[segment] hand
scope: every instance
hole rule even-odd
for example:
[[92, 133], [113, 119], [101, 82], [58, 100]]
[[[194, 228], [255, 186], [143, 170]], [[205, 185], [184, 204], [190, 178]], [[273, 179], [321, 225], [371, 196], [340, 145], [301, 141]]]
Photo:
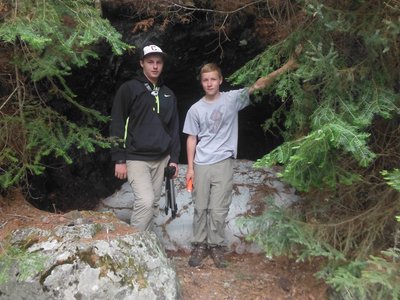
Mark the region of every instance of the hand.
[[294, 57], [297, 58], [299, 56], [303, 49], [303, 44], [300, 44], [296, 46], [295, 51]]
[[178, 165], [179, 164], [174, 163], [170, 163], [169, 166], [171, 166], [175, 167], [175, 173], [172, 178], [173, 178], [173, 179], [178, 177], [179, 170]]
[[189, 169], [188, 167], [186, 174], [186, 182], [187, 182], [191, 179], [193, 183], [194, 179], [194, 171], [193, 169]]
[[193, 190], [193, 181], [190, 177], [190, 179], [186, 181], [186, 188], [188, 192], [192, 192]]
[[296, 59], [292, 57], [291, 56], [285, 65], [285, 69], [288, 70], [292, 70], [297, 68], [298, 66], [298, 64]]
[[119, 179], [123, 180], [127, 178], [127, 167], [126, 163], [117, 164], [119, 163], [115, 164], [115, 177], [117, 177]]
[[302, 51], [303, 50], [303, 46], [304, 45], [301, 44], [297, 45], [294, 52], [291, 56], [286, 64], [289, 70], [290, 69], [294, 69], [298, 67], [297, 59]]

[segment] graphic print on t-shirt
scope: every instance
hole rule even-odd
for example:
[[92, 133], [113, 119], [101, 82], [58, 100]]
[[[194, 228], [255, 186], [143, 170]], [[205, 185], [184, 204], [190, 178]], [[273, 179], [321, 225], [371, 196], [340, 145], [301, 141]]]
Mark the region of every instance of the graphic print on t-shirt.
[[223, 118], [223, 114], [220, 110], [216, 109], [215, 108], [209, 117], [207, 115], [207, 126], [209, 129], [210, 133], [214, 133], [214, 134], [218, 132], [218, 128], [219, 129]]

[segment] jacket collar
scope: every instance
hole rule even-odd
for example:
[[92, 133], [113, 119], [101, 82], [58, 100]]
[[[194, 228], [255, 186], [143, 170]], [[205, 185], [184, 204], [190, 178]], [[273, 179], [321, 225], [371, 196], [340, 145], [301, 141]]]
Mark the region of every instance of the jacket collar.
[[[153, 87], [153, 83], [151, 83], [145, 75], [144, 76], [143, 70], [138, 70], [135, 77], [134, 78], [139, 81], [143, 83], [147, 83], [152, 87]], [[163, 79], [161, 76], [158, 78], [157, 85], [159, 87], [160, 87], [164, 84]]]

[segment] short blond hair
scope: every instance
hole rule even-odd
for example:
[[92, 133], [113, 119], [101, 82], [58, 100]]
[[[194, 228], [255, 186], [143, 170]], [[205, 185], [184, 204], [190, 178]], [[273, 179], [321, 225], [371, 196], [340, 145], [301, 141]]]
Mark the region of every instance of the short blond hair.
[[222, 73], [220, 68], [217, 64], [213, 63], [208, 63], [204, 65], [203, 66], [200, 71], [200, 79], [202, 78], [202, 74], [205, 73], [216, 71], [217, 71], [220, 78], [222, 78]]

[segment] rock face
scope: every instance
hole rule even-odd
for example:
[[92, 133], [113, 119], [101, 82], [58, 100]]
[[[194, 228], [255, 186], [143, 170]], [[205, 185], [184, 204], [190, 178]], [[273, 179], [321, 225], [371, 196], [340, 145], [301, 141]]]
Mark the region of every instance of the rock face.
[[[28, 245], [26, 261], [21, 261], [10, 268], [8, 284], [0, 286], [0, 299], [180, 299], [179, 284], [175, 270], [165, 253], [163, 247], [154, 233], [146, 232], [137, 233], [130, 228], [123, 234], [119, 236], [113, 235], [116, 226], [130, 227], [116, 220], [112, 223], [99, 223], [65, 226], [58, 227], [50, 231], [36, 228], [29, 228], [18, 231], [13, 234], [10, 242], [14, 246]], [[26, 274], [23, 266], [28, 264], [30, 272]]]
[[[287, 187], [278, 179], [274, 170], [270, 169], [254, 169], [252, 166], [254, 162], [246, 160], [235, 160], [234, 173], [234, 188], [232, 196], [232, 202], [227, 219], [225, 235], [227, 248], [231, 251], [239, 253], [250, 252], [260, 252], [261, 250], [257, 245], [246, 242], [245, 237], [246, 232], [238, 225], [237, 221], [243, 216], [259, 215], [265, 209], [265, 199], [271, 196], [277, 206], [284, 207], [298, 200], [298, 197], [294, 194], [294, 190]], [[175, 179], [176, 199], [178, 210], [176, 218], [172, 220], [170, 211], [167, 216], [164, 209], [165, 205], [165, 195], [162, 195], [160, 202], [160, 212], [158, 216], [155, 220], [155, 232], [167, 250], [177, 251], [178, 250], [189, 252], [191, 248], [193, 206], [191, 193], [186, 191], [185, 184], [186, 165], [179, 165], [179, 177]], [[125, 183], [120, 190], [111, 196], [101, 201], [97, 209], [100, 211], [111, 211], [115, 213], [118, 218], [126, 222], [129, 222], [134, 199], [133, 193], [129, 184]]]

